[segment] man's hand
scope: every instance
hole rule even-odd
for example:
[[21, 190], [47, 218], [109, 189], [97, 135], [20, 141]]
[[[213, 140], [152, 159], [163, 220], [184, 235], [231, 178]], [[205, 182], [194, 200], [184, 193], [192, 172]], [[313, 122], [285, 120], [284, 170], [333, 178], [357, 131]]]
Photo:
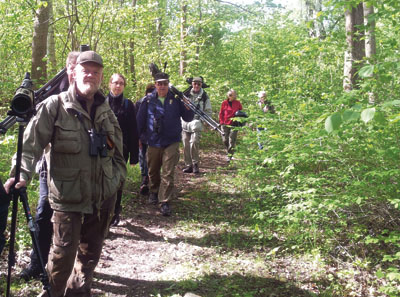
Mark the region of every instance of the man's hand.
[[190, 110], [190, 103], [188, 99], [184, 96], [183, 95], [182, 99], [185, 104], [186, 109], [189, 110]]
[[[6, 193], [9, 194], [10, 192], [11, 187], [14, 183], [15, 182], [15, 178], [10, 178], [5, 182], [4, 186]], [[15, 186], [16, 189], [23, 188], [21, 187], [26, 187], [26, 181], [24, 179], [20, 179], [20, 180]]]

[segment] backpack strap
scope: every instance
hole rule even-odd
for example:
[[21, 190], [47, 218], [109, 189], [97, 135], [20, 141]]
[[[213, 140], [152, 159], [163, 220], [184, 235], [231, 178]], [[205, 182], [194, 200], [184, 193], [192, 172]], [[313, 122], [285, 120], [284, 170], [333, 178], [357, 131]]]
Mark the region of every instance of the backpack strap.
[[[57, 104], [56, 115], [54, 119], [53, 127], [55, 127], [55, 125], [54, 125], [57, 120], [59, 116], [60, 109], [62, 104], [62, 100], [60, 94], [58, 94], [57, 97]], [[51, 139], [51, 143], [53, 143], [55, 135], [55, 128], [53, 128], [52, 136]]]
[[207, 95], [205, 91], [204, 90], [203, 88], [202, 100], [203, 102], [203, 112], [205, 109], [205, 107], [207, 99]]

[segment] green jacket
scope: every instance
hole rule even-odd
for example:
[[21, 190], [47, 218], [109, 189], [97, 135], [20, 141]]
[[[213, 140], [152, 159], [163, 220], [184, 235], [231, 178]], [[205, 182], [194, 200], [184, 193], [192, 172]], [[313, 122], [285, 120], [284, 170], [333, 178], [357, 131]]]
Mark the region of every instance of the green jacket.
[[[38, 106], [36, 115], [30, 121], [25, 131], [21, 168], [21, 178], [30, 181], [34, 172], [36, 163], [43, 153], [44, 148], [50, 143], [50, 150], [47, 150], [46, 157], [48, 169], [49, 203], [54, 210], [88, 213], [93, 213], [94, 207], [98, 211], [106, 199], [111, 208], [113, 205], [117, 191], [125, 179], [126, 173], [126, 165], [122, 152], [122, 134], [116, 118], [108, 104], [104, 101], [97, 107], [93, 121], [77, 100], [74, 85], [66, 92], [47, 98]], [[89, 135], [87, 131], [93, 127], [98, 131], [105, 131], [109, 144], [106, 157], [95, 156], [89, 156]], [[11, 172], [15, 172], [15, 165]], [[104, 100], [103, 95], [100, 100]]]

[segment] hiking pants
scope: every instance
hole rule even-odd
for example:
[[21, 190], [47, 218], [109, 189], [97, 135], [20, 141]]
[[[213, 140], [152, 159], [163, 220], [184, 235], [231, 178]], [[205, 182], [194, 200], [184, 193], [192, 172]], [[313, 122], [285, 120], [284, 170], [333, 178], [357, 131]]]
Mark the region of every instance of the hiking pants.
[[[40, 250], [41, 255], [44, 263], [46, 265], [48, 261], [48, 257], [50, 249], [52, 236], [53, 232], [53, 226], [51, 220], [53, 212], [50, 206], [48, 199], [47, 172], [45, 170], [39, 172], [39, 199], [35, 217], [35, 221], [38, 227], [38, 243]], [[32, 249], [30, 257], [31, 257], [31, 266], [33, 267], [40, 268], [40, 263], [39, 258], [34, 249]]]
[[[52, 219], [54, 232], [53, 239], [53, 245], [51, 249], [47, 268], [51, 289], [52, 297], [87, 297], [91, 296], [91, 288], [94, 270], [99, 260], [104, 239], [107, 232], [112, 213], [113, 207], [110, 209], [100, 211], [100, 217], [95, 214], [85, 214], [74, 212], [63, 212], [54, 210]], [[112, 200], [114, 205], [115, 199]]]
[[179, 141], [164, 148], [155, 147], [149, 146], [147, 153], [147, 160], [149, 172], [149, 188], [150, 192], [154, 193], [158, 193], [158, 198], [160, 203], [168, 202], [173, 199], [174, 191], [174, 177], [175, 167], [179, 161]]
[[222, 129], [225, 134], [226, 135], [222, 136], [223, 142], [227, 150], [228, 155], [232, 156], [234, 152], [234, 148], [236, 144], [237, 136], [238, 131], [233, 129], [233, 127], [225, 125], [224, 126], [223, 124]]
[[199, 156], [200, 142], [201, 132], [190, 132], [182, 131], [182, 138], [184, 153], [184, 161], [186, 166], [191, 166], [195, 164], [199, 164], [199, 160], [200, 160]]

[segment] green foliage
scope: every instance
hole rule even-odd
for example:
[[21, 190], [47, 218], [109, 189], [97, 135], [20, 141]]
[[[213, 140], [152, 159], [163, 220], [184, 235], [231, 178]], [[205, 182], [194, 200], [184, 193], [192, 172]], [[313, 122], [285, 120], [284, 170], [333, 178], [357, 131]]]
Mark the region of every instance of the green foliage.
[[[319, 17], [328, 28], [325, 39], [309, 37], [310, 23], [295, 20], [277, 9], [271, 9], [271, 1], [257, 2], [241, 10], [234, 6], [216, 1], [187, 1], [187, 35], [184, 41], [180, 40], [181, 3], [168, 1], [138, 1], [135, 7], [131, 1], [89, 1], [77, 0], [76, 12], [71, 2], [54, 2], [57, 65], [61, 70], [69, 50], [77, 50], [78, 44], [89, 44], [104, 57], [105, 65], [105, 91], [110, 74], [120, 71], [129, 78], [125, 95], [135, 99], [142, 97], [145, 85], [152, 80], [148, 68], [148, 63], [155, 62], [162, 68], [165, 62], [173, 83], [183, 89], [187, 87], [185, 76], [202, 75], [210, 86], [207, 90], [211, 98], [215, 116], [227, 91], [234, 88], [248, 116], [246, 127], [240, 128], [237, 150], [237, 176], [233, 178], [238, 189], [247, 192], [250, 200], [246, 207], [257, 240], [264, 243], [274, 238], [280, 243], [269, 255], [318, 251], [329, 259], [333, 258], [348, 263], [355, 269], [361, 266], [353, 259], [362, 259], [363, 267], [371, 271], [379, 264], [376, 285], [370, 280], [369, 286], [382, 286], [381, 291], [390, 296], [396, 296], [400, 282], [398, 267], [400, 261], [399, 204], [400, 109], [400, 77], [399, 26], [400, 6], [397, 0], [363, 1], [378, 8], [372, 17], [376, 22], [377, 54], [358, 73], [362, 80], [355, 90], [346, 93], [342, 91], [343, 53], [346, 45], [342, 14], [344, 9], [357, 5], [360, 1], [331, 0], [327, 2]], [[3, 63], [0, 73], [0, 114], [5, 115], [11, 98], [26, 71], [30, 68], [30, 52], [33, 22], [31, 2], [10, 0], [0, 2], [0, 34], [1, 38], [0, 59]], [[7, 136], [2, 136], [0, 146], [1, 178], [6, 179], [15, 144], [14, 131], [10, 131]], [[351, 269], [337, 274], [338, 281], [326, 288], [325, 296], [343, 296], [351, 290], [345, 283]], [[276, 114], [264, 113], [255, 104], [259, 90], [266, 90], [268, 98], [276, 108]], [[188, 65], [183, 77], [179, 76], [180, 53], [185, 49]], [[17, 231], [19, 246], [27, 245], [26, 228]], [[138, 169], [130, 169], [128, 183], [134, 187], [138, 177]], [[224, 239], [229, 248], [235, 245], [235, 234], [228, 234]], [[35, 208], [35, 181], [29, 193]], [[196, 287], [194, 282], [185, 282], [180, 285], [185, 288]], [[226, 294], [224, 287], [219, 287], [216, 294]], [[263, 151], [258, 149], [258, 141], [264, 145]], [[244, 293], [235, 287], [233, 294]], [[266, 129], [257, 134], [257, 126]], [[372, 93], [375, 101], [369, 100]]]

